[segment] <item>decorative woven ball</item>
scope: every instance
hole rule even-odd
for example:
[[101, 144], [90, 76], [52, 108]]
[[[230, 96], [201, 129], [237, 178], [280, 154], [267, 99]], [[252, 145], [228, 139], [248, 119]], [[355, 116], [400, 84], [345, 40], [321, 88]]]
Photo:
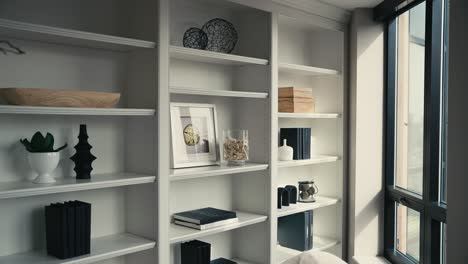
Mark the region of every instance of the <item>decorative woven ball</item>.
[[231, 53], [234, 49], [238, 39], [238, 34], [232, 23], [220, 18], [216, 18], [207, 22], [202, 28], [208, 37], [208, 44], [206, 49], [214, 52]]
[[204, 50], [207, 48], [208, 40], [207, 34], [202, 30], [198, 28], [189, 28], [184, 34], [183, 42], [183, 46], [185, 47]]

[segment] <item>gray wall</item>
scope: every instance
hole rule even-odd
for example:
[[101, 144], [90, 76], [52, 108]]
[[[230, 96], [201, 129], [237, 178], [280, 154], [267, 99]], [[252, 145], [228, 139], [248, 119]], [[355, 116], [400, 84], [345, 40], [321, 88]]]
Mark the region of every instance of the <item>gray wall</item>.
[[448, 151], [447, 163], [448, 185], [447, 198], [448, 208], [447, 231], [447, 264], [457, 264], [468, 263], [468, 165], [468, 111], [467, 107], [468, 97], [468, 74], [467, 70], [468, 52], [468, 0], [450, 0], [450, 6], [449, 75], [448, 100]]

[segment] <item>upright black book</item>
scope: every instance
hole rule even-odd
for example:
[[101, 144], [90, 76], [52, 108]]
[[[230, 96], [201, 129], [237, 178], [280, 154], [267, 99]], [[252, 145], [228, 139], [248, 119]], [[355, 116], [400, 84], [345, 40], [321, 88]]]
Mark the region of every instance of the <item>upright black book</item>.
[[211, 254], [211, 245], [205, 242], [197, 240], [181, 243], [181, 264], [210, 264]]
[[78, 201], [52, 204], [45, 207], [46, 243], [47, 253], [60, 259], [65, 259], [79, 256], [90, 253], [91, 212], [91, 206], [90, 204]]

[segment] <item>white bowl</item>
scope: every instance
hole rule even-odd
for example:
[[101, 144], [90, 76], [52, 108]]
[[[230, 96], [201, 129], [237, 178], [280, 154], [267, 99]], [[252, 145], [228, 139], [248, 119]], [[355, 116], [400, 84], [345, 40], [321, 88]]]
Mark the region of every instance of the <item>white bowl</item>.
[[57, 182], [51, 174], [57, 167], [60, 159], [60, 156], [58, 152], [50, 152], [48, 153], [28, 153], [28, 158], [31, 168], [39, 175], [34, 179], [33, 183], [44, 184]]

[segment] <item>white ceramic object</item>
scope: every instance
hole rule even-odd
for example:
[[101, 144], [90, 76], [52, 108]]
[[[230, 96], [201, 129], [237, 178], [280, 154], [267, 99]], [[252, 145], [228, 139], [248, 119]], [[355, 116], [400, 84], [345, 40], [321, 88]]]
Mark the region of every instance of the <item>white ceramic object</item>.
[[293, 148], [287, 145], [287, 140], [285, 139], [283, 140], [283, 144], [278, 150], [278, 159], [281, 161], [288, 161], [293, 160]]
[[28, 157], [29, 163], [31, 167], [38, 175], [33, 182], [39, 184], [44, 184], [57, 182], [51, 174], [57, 167], [59, 162], [60, 157], [59, 152], [50, 152], [48, 153], [28, 153]]

